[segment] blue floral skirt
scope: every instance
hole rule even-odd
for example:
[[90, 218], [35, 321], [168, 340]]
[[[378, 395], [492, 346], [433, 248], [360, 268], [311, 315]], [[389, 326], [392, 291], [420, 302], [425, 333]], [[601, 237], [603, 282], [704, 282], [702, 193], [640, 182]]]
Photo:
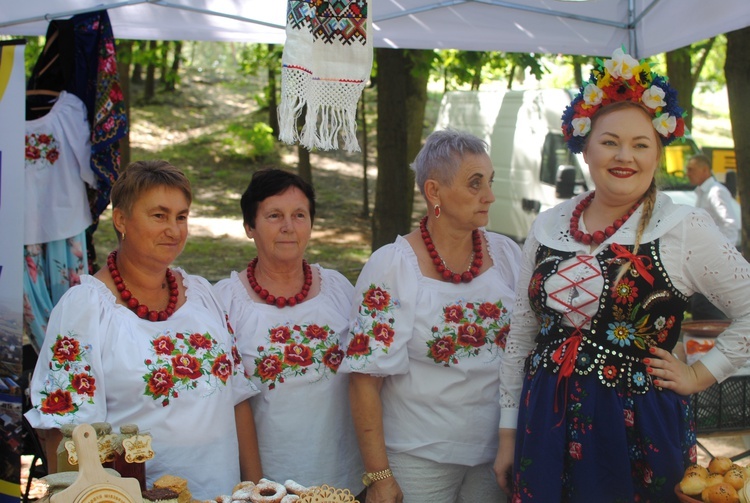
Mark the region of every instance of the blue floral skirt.
[[652, 390], [643, 394], [632, 393], [627, 386], [609, 387], [602, 384], [595, 373], [582, 376], [575, 373], [558, 383], [558, 376], [542, 368], [527, 377], [521, 395], [515, 455], [513, 502], [531, 501], [548, 503], [561, 502], [599, 503], [622, 502], [678, 502], [674, 489], [681, 479], [685, 468], [696, 460], [695, 427], [688, 398], [667, 390]]
[[46, 328], [52, 308], [69, 288], [80, 283], [80, 275], [88, 272], [88, 263], [86, 249], [85, 231], [77, 235], [66, 239], [40, 244], [28, 245], [24, 246], [24, 326], [33, 346], [38, 350], [44, 339]]

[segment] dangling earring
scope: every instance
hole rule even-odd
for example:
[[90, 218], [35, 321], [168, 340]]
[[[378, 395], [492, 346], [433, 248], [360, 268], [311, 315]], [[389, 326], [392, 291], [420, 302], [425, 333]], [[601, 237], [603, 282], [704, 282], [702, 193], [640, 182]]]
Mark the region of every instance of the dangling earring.
[[122, 234], [122, 241], [126, 240], [125, 239], [125, 231], [124, 231], [120, 234]]
[[436, 219], [440, 217], [441, 211], [440, 206], [439, 204], [434, 206], [434, 215]]

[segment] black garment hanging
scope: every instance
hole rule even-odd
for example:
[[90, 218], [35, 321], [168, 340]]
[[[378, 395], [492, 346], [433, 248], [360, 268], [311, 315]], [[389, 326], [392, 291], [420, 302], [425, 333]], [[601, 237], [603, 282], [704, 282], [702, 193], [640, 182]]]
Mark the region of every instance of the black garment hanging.
[[71, 91], [68, 86], [73, 79], [75, 50], [74, 43], [73, 24], [67, 21], [56, 21], [51, 21], [47, 31], [45, 46], [36, 62], [30, 78], [27, 83], [26, 104], [26, 120], [32, 120], [44, 116], [52, 107], [61, 91]]

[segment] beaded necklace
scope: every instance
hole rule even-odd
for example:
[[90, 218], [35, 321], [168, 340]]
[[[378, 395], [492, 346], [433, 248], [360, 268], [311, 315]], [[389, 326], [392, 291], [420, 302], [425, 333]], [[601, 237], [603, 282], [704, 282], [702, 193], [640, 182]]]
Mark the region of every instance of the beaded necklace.
[[472, 281], [479, 273], [483, 264], [482, 241], [478, 229], [474, 229], [472, 232], [473, 250], [471, 255], [469, 268], [461, 274], [452, 272], [446, 265], [445, 262], [439, 254], [432, 240], [429, 232], [427, 228], [427, 215], [420, 222], [420, 229], [422, 238], [437, 270], [445, 281], [450, 281], [457, 284], [461, 282], [468, 283]]
[[579, 223], [584, 211], [591, 203], [595, 195], [594, 191], [577, 204], [572, 214], [570, 221], [570, 233], [575, 241], [588, 245], [592, 243], [600, 244], [613, 235], [632, 215], [637, 210], [643, 199], [637, 201], [623, 216], [615, 220], [612, 225], [605, 228], [604, 231], [596, 231], [592, 234], [579, 230]]
[[111, 276], [120, 295], [120, 297], [126, 304], [139, 318], [146, 319], [153, 322], [158, 321], [165, 321], [174, 313], [179, 293], [177, 282], [171, 270], [167, 267], [166, 274], [166, 280], [170, 288], [168, 304], [166, 309], [161, 311], [150, 310], [145, 304], [141, 304], [132, 294], [127, 288], [116, 265], [117, 251], [112, 251], [107, 258], [107, 265]]
[[260, 286], [257, 281], [255, 275], [255, 269], [259, 259], [256, 257], [247, 265], [247, 278], [251, 288], [268, 304], [281, 308], [288, 306], [293, 306], [305, 300], [309, 293], [310, 288], [312, 284], [312, 270], [306, 260], [302, 261], [304, 277], [304, 283], [300, 292], [293, 296], [289, 297], [276, 297], [272, 295], [265, 289]]

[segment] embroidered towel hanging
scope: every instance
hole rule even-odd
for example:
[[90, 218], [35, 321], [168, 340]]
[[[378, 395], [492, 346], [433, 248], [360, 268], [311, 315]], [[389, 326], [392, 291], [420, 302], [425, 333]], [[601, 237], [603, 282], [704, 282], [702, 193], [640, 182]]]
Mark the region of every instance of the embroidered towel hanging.
[[[368, 20], [368, 0], [288, 0], [286, 38], [282, 59], [282, 83], [279, 110], [280, 140], [290, 144], [297, 142], [309, 149], [316, 148], [324, 150], [339, 149], [338, 134], [342, 136], [345, 151], [360, 151], [356, 135], [356, 112], [358, 100], [371, 72], [373, 52]], [[305, 120], [300, 134], [297, 130], [297, 120], [306, 105]]]

